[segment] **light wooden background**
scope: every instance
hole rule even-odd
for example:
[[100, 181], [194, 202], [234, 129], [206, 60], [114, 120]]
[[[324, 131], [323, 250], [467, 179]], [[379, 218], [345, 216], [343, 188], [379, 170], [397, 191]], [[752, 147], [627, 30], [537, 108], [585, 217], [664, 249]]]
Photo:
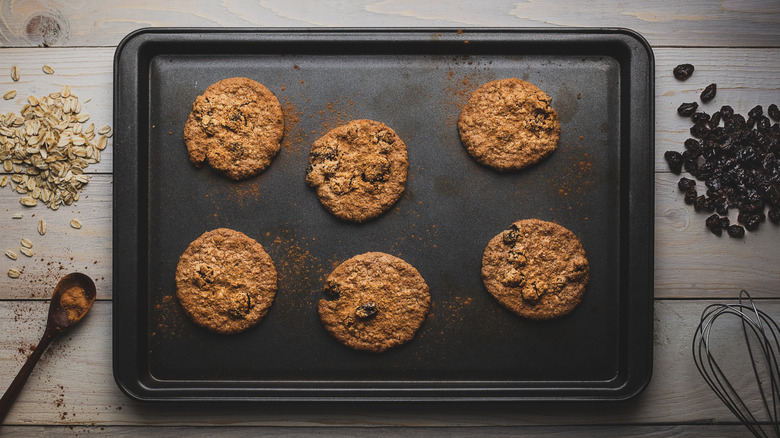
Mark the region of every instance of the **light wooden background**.
[[[47, 351], [0, 431], [5, 436], [58, 435], [75, 433], [164, 436], [260, 435], [310, 436], [328, 432], [343, 436], [507, 435], [598, 436], [652, 435], [671, 436], [739, 436], [747, 433], [701, 380], [691, 358], [690, 341], [703, 308], [712, 302], [733, 303], [741, 287], [760, 299], [759, 306], [780, 322], [780, 227], [767, 223], [741, 240], [714, 237], [702, 227], [705, 215], [684, 204], [662, 157], [664, 150], [680, 150], [689, 125], [674, 112], [680, 102], [697, 100], [700, 90], [712, 81], [718, 84], [717, 99], [703, 108], [709, 112], [727, 103], [743, 114], [757, 104], [780, 103], [780, 3], [776, 1], [526, 1], [419, 0], [331, 1], [274, 0], [254, 1], [156, 1], [144, 0], [80, 1], [0, 0], [0, 95], [13, 87], [19, 94], [12, 101], [0, 101], [0, 113], [17, 112], [28, 95], [48, 94], [69, 83], [82, 100], [91, 99], [84, 107], [98, 127], [112, 122], [112, 63], [115, 46], [130, 31], [146, 26], [273, 27], [562, 27], [567, 26], [628, 27], [641, 33], [651, 43], [656, 56], [655, 297], [654, 376], [648, 388], [637, 398], [621, 403], [560, 403], [509, 405], [194, 405], [140, 404], [127, 399], [114, 384], [111, 367], [111, 292], [112, 145], [99, 164], [88, 168], [93, 175], [78, 204], [55, 212], [41, 207], [23, 208], [9, 188], [0, 189], [0, 249], [17, 249], [22, 236], [34, 241], [35, 258], [12, 261], [3, 257], [0, 267], [0, 386], [7, 386], [42, 333], [48, 298], [60, 274], [79, 270], [95, 278], [100, 298], [84, 322]], [[697, 66], [693, 79], [680, 84], [671, 76], [672, 67], [685, 61]], [[724, 355], [725, 365], [739, 367], [745, 357], [734, 350]], [[34, 228], [41, 217], [50, 225], [46, 236], [38, 236]], [[11, 267], [25, 270], [21, 279], [12, 280], [4, 274]], [[10, 66], [17, 65], [23, 78], [17, 83], [10, 82]], [[82, 230], [71, 229], [67, 223], [75, 216], [85, 225]], [[53, 66], [56, 74], [46, 76], [41, 70], [43, 63]], [[739, 343], [737, 330], [723, 341]], [[19, 211], [23, 219], [11, 219]]]

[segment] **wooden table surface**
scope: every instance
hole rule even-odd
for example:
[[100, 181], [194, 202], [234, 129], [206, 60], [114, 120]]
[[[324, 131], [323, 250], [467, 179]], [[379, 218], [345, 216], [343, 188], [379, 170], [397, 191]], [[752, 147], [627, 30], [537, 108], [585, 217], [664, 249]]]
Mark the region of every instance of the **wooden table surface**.
[[[680, 150], [689, 126], [674, 110], [682, 101], [697, 101], [700, 90], [709, 83], [718, 83], [718, 97], [703, 108], [710, 113], [725, 103], [744, 114], [757, 104], [780, 103], [780, 4], [776, 1], [626, 1], [618, 2], [501, 0], [481, 3], [468, 0], [431, 1], [383, 0], [332, 2], [286, 0], [244, 1], [85, 1], [0, 0], [0, 95], [11, 89], [18, 90], [15, 99], [0, 101], [0, 113], [19, 112], [28, 95], [49, 94], [69, 83], [98, 127], [112, 122], [112, 64], [115, 47], [127, 33], [146, 26], [271, 27], [539, 27], [626, 27], [640, 32], [653, 47], [656, 65], [655, 266], [654, 371], [649, 387], [631, 401], [611, 403], [359, 405], [145, 404], [127, 399], [114, 383], [111, 364], [112, 278], [112, 144], [88, 171], [92, 176], [77, 204], [54, 211], [39, 206], [27, 209], [8, 187], [0, 189], [0, 249], [17, 249], [22, 236], [34, 241], [35, 257], [0, 260], [0, 385], [6, 388], [43, 332], [48, 297], [62, 272], [81, 271], [96, 279], [99, 300], [83, 323], [48, 349], [0, 430], [6, 436], [77, 433], [109, 433], [118, 435], [191, 436], [271, 434], [305, 436], [328, 432], [346, 436], [410, 434], [414, 436], [496, 434], [624, 436], [631, 434], [733, 436], [748, 434], [699, 377], [690, 354], [691, 337], [706, 304], [735, 302], [739, 289], [746, 289], [759, 300], [759, 307], [780, 321], [780, 227], [767, 222], [741, 239], [713, 236], [702, 225], [707, 214], [685, 205], [663, 158], [664, 150]], [[696, 65], [692, 79], [682, 83], [672, 78], [672, 67], [685, 62]], [[727, 352], [723, 363], [735, 366], [745, 355]], [[21, 81], [12, 83], [9, 72], [14, 64], [21, 71]], [[50, 224], [44, 237], [35, 230], [39, 218]], [[4, 274], [10, 268], [24, 270], [21, 277], [13, 280]], [[72, 217], [85, 224], [79, 231], [68, 226]], [[52, 76], [42, 73], [44, 63], [56, 69]], [[736, 330], [723, 342], [740, 342]], [[23, 219], [11, 219], [15, 213], [23, 213]]]

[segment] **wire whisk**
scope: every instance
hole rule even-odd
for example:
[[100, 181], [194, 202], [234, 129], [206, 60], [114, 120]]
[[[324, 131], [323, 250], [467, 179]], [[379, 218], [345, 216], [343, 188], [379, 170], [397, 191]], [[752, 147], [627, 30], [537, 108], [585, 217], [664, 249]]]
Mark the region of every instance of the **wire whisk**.
[[[778, 365], [778, 356], [780, 352], [780, 327], [770, 316], [756, 307], [748, 292], [740, 290], [738, 305], [724, 304], [712, 304], [705, 308], [695, 332], [692, 345], [693, 358], [699, 372], [710, 387], [720, 399], [748, 430], [756, 437], [767, 437], [771, 436], [763, 426], [768, 426], [769, 433], [774, 432], [774, 436], [780, 437], [780, 426], [778, 420], [778, 409], [780, 409], [780, 369]], [[748, 388], [735, 388], [724, 372], [715, 355], [713, 342], [720, 340], [717, 335], [709, 336], [718, 319], [732, 317], [739, 319], [744, 337], [747, 356], [766, 417], [758, 418], [747, 405], [752, 399], [744, 400], [737, 389], [744, 391]], [[734, 375], [735, 370], [727, 370]], [[736, 346], [726, 346], [731, 349]]]

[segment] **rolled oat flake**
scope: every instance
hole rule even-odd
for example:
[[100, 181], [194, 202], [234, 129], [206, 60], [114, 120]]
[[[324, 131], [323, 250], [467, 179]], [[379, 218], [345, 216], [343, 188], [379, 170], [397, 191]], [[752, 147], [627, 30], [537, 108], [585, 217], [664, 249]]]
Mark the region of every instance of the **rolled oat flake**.
[[32, 207], [37, 205], [37, 200], [31, 197], [27, 196], [20, 198], [20, 203], [25, 206]]

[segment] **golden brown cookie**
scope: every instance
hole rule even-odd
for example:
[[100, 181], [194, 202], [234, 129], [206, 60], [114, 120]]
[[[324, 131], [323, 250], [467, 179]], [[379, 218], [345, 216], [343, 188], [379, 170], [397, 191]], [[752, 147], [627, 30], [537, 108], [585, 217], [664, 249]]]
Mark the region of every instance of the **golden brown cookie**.
[[332, 130], [314, 142], [309, 155], [309, 165], [306, 175], [306, 183], [315, 188], [320, 201], [326, 209], [339, 218], [359, 223], [378, 216], [390, 208], [401, 196], [404, 190], [407, 175], [408, 161], [406, 147], [404, 143], [393, 130], [383, 123], [369, 120], [356, 120]]
[[197, 97], [184, 128], [184, 139], [191, 162], [199, 168], [205, 161], [213, 168], [222, 172], [231, 179], [240, 180], [256, 175], [268, 167], [279, 150], [284, 128], [282, 108], [276, 96], [262, 84], [247, 78], [237, 77], [222, 80], [208, 87], [204, 93]]
[[205, 233], [190, 244], [180, 258], [175, 275], [177, 290], [177, 297], [187, 315], [197, 324], [218, 333], [231, 334], [243, 331], [257, 324], [265, 315], [273, 302], [277, 288], [277, 273], [272, 260], [259, 243], [240, 232], [224, 228], [220, 228]]
[[411, 340], [428, 314], [431, 302], [429, 287], [415, 268], [399, 258], [381, 252], [370, 252], [353, 257], [339, 265], [327, 278], [324, 292], [327, 298], [319, 301], [319, 315], [326, 329], [341, 343], [356, 350], [381, 352]]
[[532, 319], [541, 320], [561, 317], [571, 312], [582, 300], [590, 275], [590, 270], [584, 249], [579, 240], [571, 231], [555, 223], [532, 219], [517, 221], [489, 242], [483, 254], [481, 275], [487, 291], [504, 306], [518, 315]]
[[470, 155], [479, 163], [501, 171], [521, 169], [536, 163], [551, 154], [557, 147], [559, 141], [561, 129], [557, 113], [551, 106], [551, 97], [531, 83], [514, 78], [507, 78], [486, 83], [472, 93], [458, 120], [458, 128], [461, 140]]

